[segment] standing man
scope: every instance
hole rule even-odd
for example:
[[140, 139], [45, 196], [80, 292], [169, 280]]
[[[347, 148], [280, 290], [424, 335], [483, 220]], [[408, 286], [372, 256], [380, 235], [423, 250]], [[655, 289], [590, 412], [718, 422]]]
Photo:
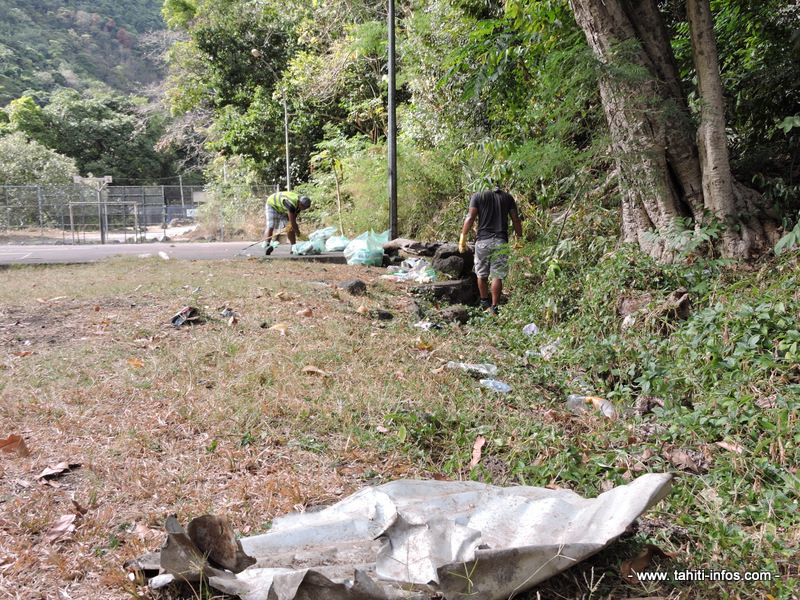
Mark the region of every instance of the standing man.
[[266, 255], [270, 255], [273, 250], [271, 243], [275, 229], [285, 228], [290, 244], [296, 244], [296, 237], [300, 232], [296, 218], [301, 211], [311, 206], [311, 199], [307, 196], [300, 196], [295, 192], [277, 192], [269, 196], [265, 204], [266, 218], [265, 240], [266, 250]]
[[[498, 314], [498, 306], [502, 293], [503, 281], [507, 276], [507, 254], [497, 251], [508, 244], [508, 219], [510, 215], [516, 237], [521, 238], [522, 228], [515, 199], [508, 193], [497, 188], [492, 191], [486, 190], [472, 194], [468, 214], [465, 220], [459, 242], [459, 252], [463, 253], [467, 251], [467, 236], [477, 218], [478, 224], [475, 248], [475, 271], [477, 275], [481, 309], [490, 310], [493, 315]], [[489, 282], [491, 276], [491, 288]]]

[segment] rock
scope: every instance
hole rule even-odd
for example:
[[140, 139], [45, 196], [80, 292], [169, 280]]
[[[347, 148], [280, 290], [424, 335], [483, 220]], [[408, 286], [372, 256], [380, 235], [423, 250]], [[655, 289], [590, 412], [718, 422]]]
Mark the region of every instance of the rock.
[[358, 279], [354, 279], [345, 281], [338, 284], [337, 287], [345, 290], [352, 295], [362, 295], [366, 294], [367, 288], [366, 284], [362, 281]]
[[454, 279], [460, 278], [463, 274], [465, 261], [461, 256], [451, 256], [444, 259], [434, 259], [431, 266], [438, 273], [440, 273], [449, 278]]
[[462, 324], [466, 324], [469, 318], [467, 309], [461, 305], [454, 305], [445, 308], [439, 312], [438, 319], [447, 323], [453, 323], [457, 322]]
[[413, 287], [409, 289], [410, 293], [422, 295], [434, 299], [446, 301], [453, 304], [457, 304], [474, 305], [478, 303], [479, 295], [477, 284], [477, 280], [474, 274], [470, 274], [470, 276], [455, 280], [449, 281], [431, 283]]
[[[437, 250], [432, 261], [432, 267], [437, 271], [449, 274], [445, 268], [451, 270], [460, 264], [460, 271], [450, 276], [456, 278], [468, 277], [472, 271], [474, 263], [474, 253], [472, 249], [468, 249], [465, 253], [460, 253], [458, 249], [458, 245], [453, 243], [443, 243]], [[438, 267], [437, 264], [442, 266], [443, 268]]]
[[374, 310], [370, 311], [370, 315], [374, 318], [381, 320], [392, 320], [395, 316], [390, 312], [385, 310], [379, 309]]

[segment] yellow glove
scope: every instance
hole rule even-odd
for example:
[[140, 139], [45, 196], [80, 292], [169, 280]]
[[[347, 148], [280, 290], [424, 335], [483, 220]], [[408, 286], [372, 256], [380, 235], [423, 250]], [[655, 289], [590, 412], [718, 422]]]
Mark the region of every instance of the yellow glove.
[[291, 224], [287, 224], [280, 232], [282, 234], [288, 234], [293, 231], [292, 225]]
[[464, 253], [467, 252], [467, 235], [463, 233], [460, 235], [458, 249], [460, 253]]

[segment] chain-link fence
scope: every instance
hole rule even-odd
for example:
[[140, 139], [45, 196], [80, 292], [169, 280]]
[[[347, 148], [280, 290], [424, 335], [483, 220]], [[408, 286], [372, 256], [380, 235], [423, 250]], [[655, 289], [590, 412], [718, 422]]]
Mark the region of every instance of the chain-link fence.
[[275, 186], [100, 186], [79, 185], [43, 186], [0, 186], [0, 243], [28, 242], [54, 243], [145, 242], [147, 232], [162, 229], [165, 235], [168, 227], [200, 224], [213, 231], [222, 240], [248, 220], [263, 219], [265, 198], [276, 190]]

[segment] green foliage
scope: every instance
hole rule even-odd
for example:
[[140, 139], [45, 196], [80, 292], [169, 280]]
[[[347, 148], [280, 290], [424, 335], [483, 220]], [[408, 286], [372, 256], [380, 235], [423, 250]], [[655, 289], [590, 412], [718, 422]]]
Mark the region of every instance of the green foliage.
[[23, 133], [17, 132], [0, 137], [0, 185], [32, 185], [65, 184], [72, 183], [72, 177], [79, 174], [74, 160], [59, 154], [35, 141], [29, 141]]
[[128, 93], [159, 80], [162, 75], [160, 66], [147, 58], [137, 42], [138, 36], [150, 30], [164, 28], [159, 13], [161, 0], [146, 0], [122, 3], [109, 1], [85, 2], [70, 0], [59, 2], [58, 6], [33, 0], [8, 0], [0, 4], [0, 106], [27, 93], [49, 92], [61, 87], [70, 87], [81, 90], [100, 85]]

